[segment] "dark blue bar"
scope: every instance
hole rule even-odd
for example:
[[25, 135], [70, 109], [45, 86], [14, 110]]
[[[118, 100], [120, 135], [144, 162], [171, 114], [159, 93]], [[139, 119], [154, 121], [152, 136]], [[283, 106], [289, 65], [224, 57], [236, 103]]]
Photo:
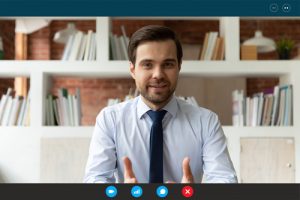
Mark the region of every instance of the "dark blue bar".
[[[160, 199], [169, 200], [188, 200], [186, 199], [195, 200], [218, 200], [222, 199], [227, 200], [299, 200], [300, 196], [299, 195], [300, 189], [299, 184], [191, 184], [194, 192], [193, 196], [190, 198], [185, 198], [182, 194], [182, 190], [185, 185], [177, 184], [166, 184], [168, 191], [168, 196], [164, 198], [158, 198], [156, 195], [156, 189], [161, 185], [157, 184], [138, 184], [143, 190], [143, 195], [137, 199], [142, 200], [156, 200]], [[111, 199], [106, 196], [105, 191], [109, 184], [0, 184], [0, 189], [1, 199], [16, 200], [26, 199], [31, 200], [87, 200], [106, 200]], [[128, 184], [116, 184], [117, 194], [112, 200], [119, 200], [134, 199], [131, 195], [131, 190], [134, 185]]]
[[1, 16], [300, 16], [300, 0], [291, 0], [84, 0], [56, 0], [48, 1], [38, 0], [0, 0]]

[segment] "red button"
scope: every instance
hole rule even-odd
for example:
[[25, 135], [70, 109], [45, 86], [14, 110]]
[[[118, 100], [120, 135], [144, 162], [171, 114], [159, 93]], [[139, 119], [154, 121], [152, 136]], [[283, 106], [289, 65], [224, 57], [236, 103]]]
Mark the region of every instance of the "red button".
[[192, 197], [194, 192], [192, 187], [190, 186], [186, 186], [184, 187], [183, 187], [182, 191], [182, 195], [185, 197], [190, 198], [188, 197]]

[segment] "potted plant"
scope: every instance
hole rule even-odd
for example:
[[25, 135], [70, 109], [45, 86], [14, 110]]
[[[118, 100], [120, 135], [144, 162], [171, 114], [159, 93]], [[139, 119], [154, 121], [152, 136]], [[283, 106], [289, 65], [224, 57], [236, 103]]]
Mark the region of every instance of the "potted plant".
[[292, 40], [287, 38], [284, 38], [280, 39], [276, 44], [276, 48], [279, 56], [279, 60], [280, 59], [286, 60], [291, 58], [290, 57], [291, 52], [293, 49], [295, 45], [295, 42]]

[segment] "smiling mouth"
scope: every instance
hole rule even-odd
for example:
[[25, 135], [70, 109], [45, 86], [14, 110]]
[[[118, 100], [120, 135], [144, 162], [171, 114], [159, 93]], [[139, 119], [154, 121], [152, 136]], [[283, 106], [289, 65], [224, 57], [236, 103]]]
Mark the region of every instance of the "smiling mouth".
[[166, 84], [162, 85], [149, 85], [150, 88], [163, 88], [167, 86]]

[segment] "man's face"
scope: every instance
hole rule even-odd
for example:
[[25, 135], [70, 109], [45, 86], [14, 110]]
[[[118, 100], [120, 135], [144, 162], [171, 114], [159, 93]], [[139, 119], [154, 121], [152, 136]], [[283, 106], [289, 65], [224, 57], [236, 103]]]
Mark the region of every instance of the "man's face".
[[136, 50], [136, 60], [135, 64], [131, 63], [130, 67], [131, 75], [135, 79], [136, 85], [143, 98], [147, 101], [145, 102], [155, 106], [165, 105], [168, 102], [175, 90], [177, 83], [179, 73], [180, 69], [180, 64], [177, 59], [177, 52], [175, 43], [171, 40], [167, 40], [165, 41], [154, 41], [146, 42], [139, 44]]

